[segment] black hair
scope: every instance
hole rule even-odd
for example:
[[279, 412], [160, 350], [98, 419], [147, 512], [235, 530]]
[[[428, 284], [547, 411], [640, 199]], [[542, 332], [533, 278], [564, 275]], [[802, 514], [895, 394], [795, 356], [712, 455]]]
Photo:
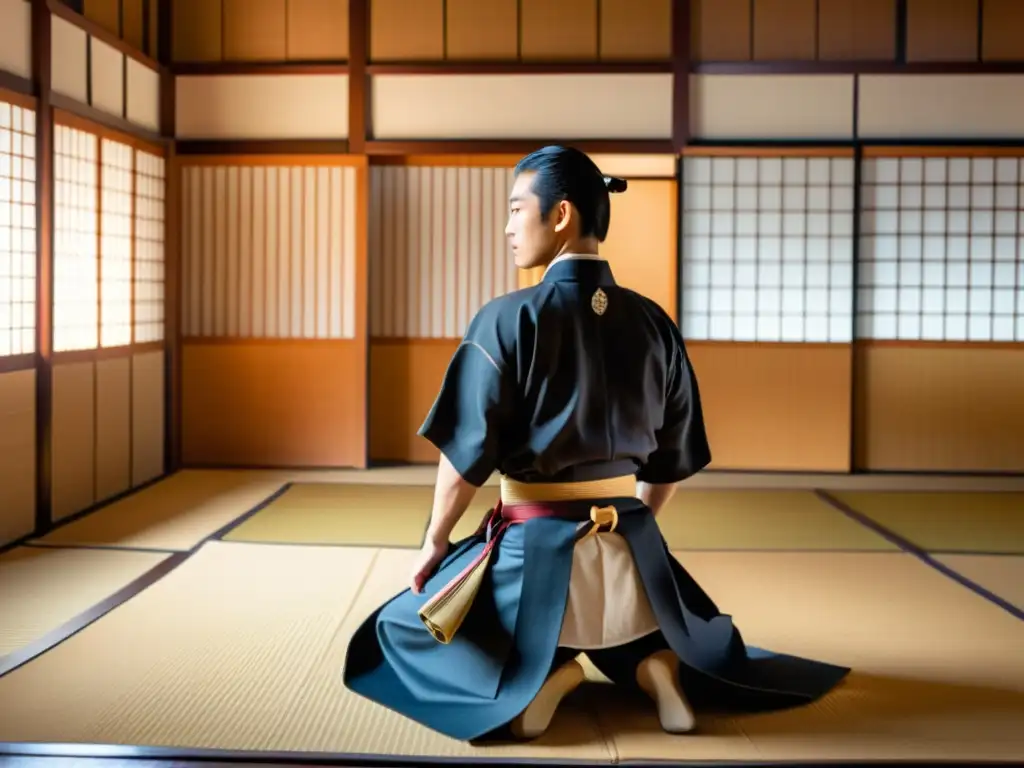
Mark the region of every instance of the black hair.
[[524, 172], [536, 173], [530, 188], [539, 199], [542, 221], [546, 218], [556, 204], [564, 200], [570, 202], [578, 211], [580, 218], [580, 237], [597, 237], [599, 242], [603, 242], [607, 235], [610, 222], [610, 193], [620, 193], [626, 191], [628, 183], [624, 179], [604, 175], [589, 156], [577, 149], [561, 146], [547, 146], [524, 157], [516, 166], [514, 172], [516, 176]]

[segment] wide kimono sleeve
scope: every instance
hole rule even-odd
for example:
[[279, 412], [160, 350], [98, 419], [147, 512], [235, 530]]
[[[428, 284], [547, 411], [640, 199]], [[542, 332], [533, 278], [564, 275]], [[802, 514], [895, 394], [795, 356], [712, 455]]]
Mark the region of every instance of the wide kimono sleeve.
[[652, 484], [671, 484], [687, 479], [708, 465], [712, 459], [705, 427], [697, 379], [689, 360], [681, 337], [675, 337], [672, 351], [662, 426], [655, 432], [657, 447], [637, 474], [637, 480]]
[[455, 352], [445, 374], [438, 396], [418, 434], [434, 444], [468, 483], [481, 487], [501, 463], [501, 446], [507, 436], [514, 404], [515, 389], [504, 356], [491, 333], [475, 333], [472, 328]]

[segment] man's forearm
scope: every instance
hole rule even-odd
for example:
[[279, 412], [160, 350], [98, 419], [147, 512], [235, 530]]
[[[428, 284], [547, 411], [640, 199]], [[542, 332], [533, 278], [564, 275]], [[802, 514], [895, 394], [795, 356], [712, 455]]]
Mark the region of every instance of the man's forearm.
[[637, 482], [637, 494], [641, 501], [651, 509], [654, 515], [657, 515], [665, 504], [671, 499], [678, 487], [678, 483], [664, 484], [651, 484], [644, 482]]
[[439, 464], [431, 517], [426, 536], [428, 541], [446, 546], [454, 528], [472, 501], [478, 489], [463, 479], [446, 457], [442, 454]]

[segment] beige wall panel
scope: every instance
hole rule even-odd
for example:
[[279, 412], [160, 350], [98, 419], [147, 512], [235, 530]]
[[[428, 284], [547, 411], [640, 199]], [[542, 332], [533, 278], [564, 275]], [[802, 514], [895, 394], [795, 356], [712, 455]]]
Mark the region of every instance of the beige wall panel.
[[708, 139], [846, 139], [853, 136], [853, 76], [843, 75], [691, 75], [690, 100], [690, 128], [692, 137]]
[[[139, 50], [144, 50], [146, 46], [143, 12], [144, 4], [150, 0], [123, 0], [123, 40]], [[155, 17], [150, 17], [150, 24], [155, 23]], [[155, 59], [155, 49], [153, 55]]]
[[636, 291], [658, 303], [673, 318], [677, 317], [678, 204], [677, 185], [674, 180], [632, 180], [626, 193], [611, 196], [611, 217], [608, 237], [599, 251], [608, 261], [619, 284]]
[[906, 55], [908, 61], [972, 61], [978, 58], [978, 0], [907, 0], [907, 26]]
[[129, 357], [97, 361], [96, 369], [96, 502], [103, 501], [129, 489], [131, 482], [131, 414], [132, 406], [131, 361]]
[[346, 75], [238, 75], [230, 76], [176, 77], [176, 138], [183, 139], [346, 139], [348, 132], [348, 80]]
[[924, 138], [995, 138], [1024, 136], [1024, 76], [1016, 75], [933, 75], [861, 76], [859, 90], [859, 135], [864, 138], [887, 138], [905, 136]]
[[172, 40], [174, 61], [181, 62], [216, 61], [222, 59], [222, 0], [175, 0], [172, 4]]
[[738, 61], [751, 59], [751, 0], [691, 0], [691, 38], [692, 58], [697, 61]]
[[84, 104], [88, 103], [87, 60], [88, 36], [86, 32], [60, 17], [53, 16], [51, 31], [51, 66], [52, 90]]
[[0, 0], [0, 69], [4, 70], [25, 78], [32, 77], [32, 65], [31, 4], [25, 0]]
[[222, 0], [224, 7], [223, 17], [224, 31], [223, 43], [225, 60], [255, 60], [278, 61], [286, 59], [286, 35], [287, 27], [286, 0]]
[[280, 342], [184, 343], [182, 354], [182, 448], [185, 465], [312, 466], [352, 467], [364, 464], [366, 449], [366, 347], [355, 341], [295, 341]]
[[446, 0], [446, 54], [449, 59], [491, 60], [515, 60], [518, 55], [518, 0], [490, 0], [486, 3], [475, 0]]
[[1024, 4], [1018, 0], [985, 0], [983, 7], [983, 23], [982, 58], [987, 61], [1017, 61], [1024, 60]]
[[132, 380], [131, 407], [132, 485], [137, 487], [161, 475], [164, 469], [165, 421], [165, 353], [161, 350], [137, 354], [132, 359]]
[[523, 59], [559, 60], [570, 59], [594, 60], [598, 58], [598, 29], [597, 2], [593, 0], [519, 0], [521, 16], [521, 54]]
[[347, 59], [349, 54], [349, 4], [348, 0], [287, 0], [287, 58], [293, 60], [328, 60]]
[[127, 76], [126, 89], [127, 100], [126, 109], [126, 116], [129, 121], [155, 132], [160, 130], [160, 75], [134, 59], [128, 58], [126, 72]]
[[818, 46], [818, 58], [824, 60], [894, 60], [896, 50], [896, 0], [819, 0]]
[[990, 472], [1024, 472], [1024, 400], [1021, 396], [1021, 383], [1024, 379], [1024, 355], [1019, 347], [996, 348], [974, 345], [863, 344], [856, 347], [856, 451], [858, 468], [878, 471]]
[[372, 460], [423, 463], [437, 463], [440, 453], [431, 443], [416, 434], [426, 417], [438, 393], [447, 367], [459, 343], [457, 339], [399, 339], [373, 340], [370, 349], [370, 456]]
[[35, 370], [29, 370], [0, 374], [0, 546], [33, 532], [35, 520]]
[[600, 8], [600, 55], [601, 59], [620, 60], [640, 59], [645, 60], [667, 60], [671, 58], [672, 34], [672, 0], [603, 0], [598, 4]]
[[754, 31], [753, 56], [755, 60], [812, 60], [816, 59], [817, 37], [817, 0], [754, 0], [753, 27]]
[[84, 16], [98, 24], [106, 30], [116, 36], [120, 35], [120, 0], [84, 0], [83, 5]]
[[[672, 76], [668, 74], [583, 74], [579, 75], [525, 75], [512, 77], [496, 75], [385, 75], [372, 77], [372, 118], [376, 139], [534, 138], [540, 136], [573, 138], [664, 139], [672, 137]], [[573, 95], [574, 105], [571, 111], [564, 108], [567, 93]]]
[[444, 0], [370, 0], [370, 30], [369, 55], [371, 61], [404, 60], [441, 60], [444, 56]]
[[690, 342], [687, 346], [700, 391], [712, 456], [711, 468], [748, 471], [843, 472], [849, 471], [851, 436], [852, 349], [846, 344], [799, 344]]
[[95, 388], [96, 374], [93, 362], [57, 364], [53, 368], [52, 481], [52, 508], [54, 521], [61, 520], [95, 504], [96, 456]]
[[370, 337], [427, 338], [460, 338], [473, 315], [490, 299], [515, 289], [515, 269], [504, 233], [512, 172], [509, 168], [425, 167], [384, 166], [371, 168], [370, 236]]
[[183, 333], [188, 337], [351, 339], [355, 336], [356, 280], [356, 169], [350, 166], [267, 167], [263, 166], [206, 165], [182, 167], [182, 197]]
[[90, 38], [89, 43], [91, 47], [91, 92], [92, 106], [110, 114], [121, 117], [124, 113], [124, 54], [111, 46], [95, 38]]
[[675, 178], [677, 170], [677, 158], [673, 155], [645, 155], [641, 154], [631, 155], [616, 155], [590, 154], [591, 158], [604, 174], [617, 176], [629, 179], [642, 178]]

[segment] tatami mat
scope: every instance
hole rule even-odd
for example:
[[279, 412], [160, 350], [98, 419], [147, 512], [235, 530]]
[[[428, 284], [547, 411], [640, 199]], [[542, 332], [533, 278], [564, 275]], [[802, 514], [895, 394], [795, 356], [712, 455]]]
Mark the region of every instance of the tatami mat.
[[178, 550], [187, 551], [232, 521], [258, 505], [281, 487], [282, 482], [272, 479], [260, 479], [247, 472], [188, 470], [180, 472], [145, 489], [53, 531], [40, 541], [53, 545], [95, 545]]
[[900, 492], [877, 493], [859, 492], [832, 492], [836, 499], [927, 551], [936, 552], [983, 553], [1007, 553], [1024, 554], [1024, 493], [996, 492], [956, 492], [934, 493]]
[[450, 757], [582, 760], [820, 760], [880, 757], [903, 759], [1024, 758], [1024, 655], [1024, 624], [904, 554], [686, 552], [678, 555], [726, 611], [734, 614], [749, 642], [853, 665], [857, 671], [846, 684], [816, 706], [771, 715], [701, 718], [701, 734], [676, 738], [659, 732], [652, 706], [639, 703], [630, 709], [618, 691], [597, 684], [561, 709], [554, 727], [538, 744], [475, 748], [447, 739], [345, 691], [339, 676], [348, 639], [365, 614], [403, 587], [414, 551], [253, 545], [219, 542], [210, 544], [149, 589], [50, 652], [0, 680], [0, 740], [75, 743], [109, 743], [242, 750]]
[[[419, 548], [432, 512], [433, 488], [428, 486], [411, 486], [363, 485], [344, 483], [298, 483], [293, 485], [275, 501], [231, 531], [224, 539], [231, 541]], [[485, 489], [480, 492], [453, 534], [454, 539], [475, 530], [483, 516], [497, 499], [497, 489]]]
[[[659, 516], [659, 523], [670, 546], [675, 549], [812, 550], [896, 550], [894, 545], [864, 526], [851, 520], [809, 492], [716, 490], [710, 491], [680, 491]], [[433, 493], [432, 487], [365, 485], [333, 483], [297, 483], [267, 507], [234, 529], [225, 539], [236, 541], [403, 547], [419, 547], [429, 519]], [[496, 488], [483, 488], [452, 534], [454, 540], [471, 533], [497, 498]]]
[[438, 735], [346, 692], [340, 675], [348, 638], [364, 614], [398, 587], [414, 551], [302, 547], [275, 547], [213, 542], [152, 587], [42, 657], [0, 679], [0, 740], [173, 746], [237, 750], [348, 752], [455, 757], [523, 757], [610, 760], [610, 751], [586, 713], [565, 712], [553, 733], [540, 744], [479, 750]]
[[168, 555], [157, 553], [109, 550], [67, 549], [20, 547], [0, 555], [0, 657], [22, 649], [114, 594], [163, 561]]
[[849, 519], [808, 491], [704, 490], [680, 490], [658, 515], [658, 523], [670, 548], [677, 550], [896, 550], [893, 545], [867, 528]]
[[947, 554], [934, 556], [936, 560], [972, 581], [979, 586], [1013, 605], [1024, 609], [1024, 556], [1006, 555], [969, 555]]
[[671, 753], [674, 759], [792, 760], [893, 759], [1024, 759], [1024, 653], [1024, 623], [906, 555], [881, 553], [725, 553], [685, 552], [676, 555], [708, 590], [722, 610], [733, 614], [748, 643], [852, 666], [855, 671], [845, 683], [816, 705], [773, 714], [701, 720], [703, 735], [690, 741], [655, 733], [649, 716], [638, 709], [627, 715], [614, 710], [601, 715], [602, 731], [612, 734], [620, 760], [657, 759]]

